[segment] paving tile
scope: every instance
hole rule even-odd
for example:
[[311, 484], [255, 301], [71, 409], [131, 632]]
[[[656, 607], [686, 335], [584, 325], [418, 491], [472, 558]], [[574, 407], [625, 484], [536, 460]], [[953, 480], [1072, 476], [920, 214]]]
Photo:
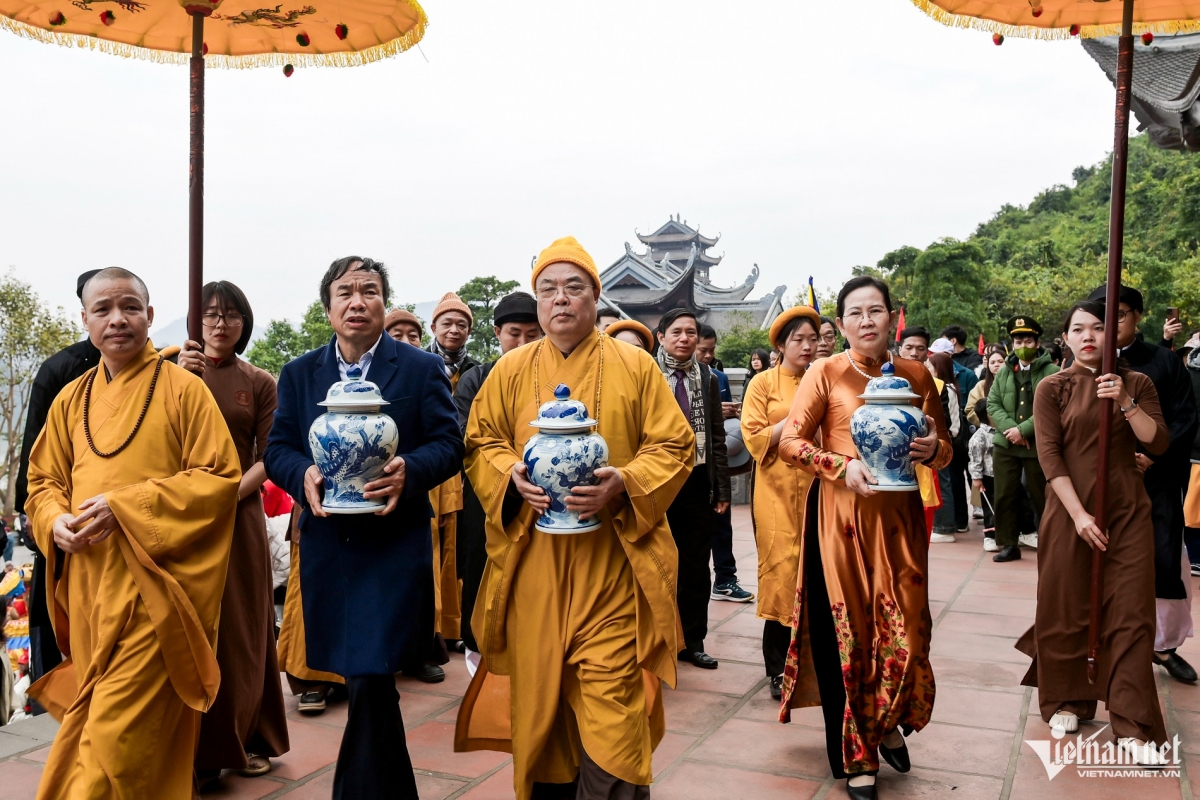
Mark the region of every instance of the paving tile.
[[695, 743], [698, 737], [694, 736], [675, 733], [668, 731], [653, 753], [652, 760], [652, 774], [657, 777], [661, 772], [677, 762], [687, 749]]
[[1036, 600], [1021, 598], [1001, 598], [960, 595], [953, 605], [952, 610], [962, 612], [1019, 616], [1028, 617], [1032, 622], [1036, 606]]
[[963, 771], [1003, 778], [1007, 771], [1014, 734], [1008, 732], [930, 722], [922, 731], [907, 738], [912, 765], [932, 769]]
[[25, 760], [36, 761], [44, 764], [48, 759], [52, 745], [47, 745], [39, 749], [31, 752], [24, 753], [21, 758]]
[[[780, 701], [770, 698], [769, 686], [763, 686], [757, 693], [736, 712], [735, 718], [754, 720], [774, 724], [779, 724]], [[820, 706], [792, 709], [790, 725], [813, 727], [823, 730], [824, 726], [822, 711]]]
[[764, 663], [761, 635], [757, 637], [738, 635], [718, 631], [709, 633], [705, 641], [705, 649], [708, 654], [719, 660], [728, 660], [760, 664]]
[[402, 693], [406, 691], [419, 691], [429, 693], [440, 694], [452, 697], [463, 697], [470, 682], [470, 676], [467, 671], [463, 654], [451, 653], [449, 663], [442, 665], [446, 676], [442, 683], [434, 684], [426, 684], [411, 678], [397, 675], [397, 687]]
[[935, 631], [931, 643], [931, 654], [963, 659], [1019, 664], [1027, 668], [1030, 662], [1030, 657], [1015, 649], [1013, 640], [1008, 638], [971, 633], [959, 632], [949, 635], [939, 635]]
[[708, 608], [708, 617], [710, 625], [710, 629], [714, 627], [714, 622], [724, 620], [743, 610], [742, 604], [737, 604], [724, 601], [710, 601]]
[[479, 784], [461, 795], [462, 800], [512, 800], [514, 796], [514, 775], [511, 760], [506, 766], [491, 775]]
[[1200, 754], [1200, 714], [1191, 712], [1177, 710], [1175, 716], [1183, 751], [1189, 754]]
[[[877, 776], [877, 791], [879, 797], [892, 800], [994, 800], [1002, 795], [1003, 779], [993, 777], [922, 769], [914, 766], [908, 774], [898, 774], [885, 765]], [[835, 782], [826, 796], [827, 800], [845, 800], [848, 796], [845, 790], [845, 781], [840, 780]], [[1013, 800], [1022, 800], [1021, 795], [1012, 794]]]
[[751, 690], [757, 683], [766, 679], [763, 668], [759, 666], [748, 665], [726, 662], [719, 665], [718, 669], [712, 670], [702, 669], [686, 663], [679, 664], [679, 677], [678, 688], [683, 690], [715, 692], [740, 696]]
[[677, 766], [663, 781], [654, 783], [651, 794], [657, 800], [695, 800], [699, 797], [712, 798], [718, 797], [749, 798], [756, 800], [808, 800], [821, 788], [822, 782], [757, 772], [726, 766], [689, 761], [685, 761]]
[[1011, 796], [1016, 800], [1065, 800], [1069, 798], [1088, 800], [1170, 800], [1182, 797], [1180, 782], [1172, 778], [1120, 777], [1081, 777], [1074, 768], [1065, 768], [1050, 780], [1040, 759], [1032, 755], [1023, 755], [1019, 758]]
[[8, 800], [23, 800], [27, 797], [31, 800], [36, 794], [42, 773], [42, 767], [37, 764], [28, 764], [18, 760], [0, 761], [0, 795]]
[[415, 691], [401, 692], [401, 700], [400, 705], [406, 730], [416, 726], [426, 719], [435, 716], [439, 716], [447, 706], [455, 706], [460, 702], [460, 698], [453, 698], [438, 694], [431, 694]]
[[1171, 684], [1171, 697], [1174, 707], [1178, 710], [1200, 712], [1200, 685], [1194, 684], [1186, 684], [1176, 681]]
[[698, 747], [692, 753], [688, 760], [698, 761], [821, 781], [829, 774], [823, 731], [801, 726], [764, 723], [735, 718], [725, 722]]
[[280, 796], [280, 800], [327, 800], [332, 796], [334, 775], [335, 770], [331, 769], [302, 785]]
[[461, 700], [455, 702], [436, 716], [437, 721], [454, 723], [457, 721], [457, 717]]
[[415, 776], [419, 797], [423, 800], [443, 800], [459, 791], [469, 783], [465, 780], [455, 780], [443, 777], [425, 774], [417, 770]]
[[1017, 731], [1024, 695], [1004, 692], [996, 692], [939, 685], [936, 692], [932, 721], [1012, 732]]
[[931, 661], [938, 686], [957, 686], [969, 688], [981, 688], [1018, 693], [1022, 693], [1025, 689], [1019, 684], [1028, 669], [1027, 665], [967, 660], [933, 655]]
[[453, 753], [454, 724], [429, 721], [407, 732], [407, 743], [414, 768], [467, 778], [477, 778], [500, 765], [510, 757], [501, 752], [481, 751], [462, 753]]
[[708, 692], [673, 690], [667, 688], [663, 693], [666, 726], [668, 730], [683, 733], [697, 735], [705, 733], [719, 721], [737, 701], [733, 698]]
[[1020, 566], [1013, 567], [1013, 562], [995, 563], [988, 560], [977, 566], [971, 581], [1024, 583], [1037, 585], [1037, 568], [1027, 569]]
[[946, 603], [939, 601], [931, 601], [929, 604], [931, 618], [936, 621], [946, 608]]
[[944, 636], [952, 633], [969, 633], [1008, 638], [1014, 641], [1026, 632], [1032, 623], [1028, 618], [1000, 615], [970, 613], [954, 610], [950, 610], [943, 616], [933, 634], [933, 639], [936, 643], [939, 636]]
[[302, 778], [336, 761], [342, 737], [342, 730], [295, 719], [289, 719], [288, 723], [290, 746], [289, 752], [272, 760], [273, 767], [271, 776], [294, 781]]
[[203, 792], [205, 800], [257, 800], [283, 788], [288, 784], [266, 776], [254, 778], [247, 778], [232, 772], [225, 772], [216, 786]]
[[761, 641], [764, 620], [759, 619], [751, 612], [737, 614], [728, 618], [715, 628], [710, 628], [710, 633], [715, 632], [728, 633], [757, 638]]
[[969, 581], [963, 588], [963, 596], [976, 596], [1002, 598], [1036, 599], [1037, 591], [1036, 584], [1025, 582], [987, 581]]

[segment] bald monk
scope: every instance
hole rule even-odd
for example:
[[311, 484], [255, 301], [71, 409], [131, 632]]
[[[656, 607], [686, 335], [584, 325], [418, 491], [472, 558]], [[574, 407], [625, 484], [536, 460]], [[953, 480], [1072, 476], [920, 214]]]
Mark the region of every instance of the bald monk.
[[[649, 797], [651, 753], [664, 732], [660, 680], [675, 686], [679, 626], [674, 599], [678, 554], [664, 514], [692, 468], [694, 436], [652, 358], [644, 350], [598, 333], [594, 326], [601, 283], [593, 259], [569, 236], [542, 251], [533, 270], [538, 320], [547, 337], [504, 354], [481, 387], [467, 423], [466, 473], [485, 511], [488, 560], [471, 624], [484, 657], [457, 717], [456, 750], [495, 749], [513, 752], [516, 798], [530, 800], [536, 784], [576, 784], [579, 799]], [[610, 449], [608, 467], [596, 470], [596, 485], [575, 488], [565, 505], [586, 519], [599, 518], [602, 528], [585, 534], [551, 535], [537, 531], [533, 524], [550, 500], [527, 479], [521, 453], [535, 430], [528, 425], [559, 384], [566, 384], [595, 420]]]
[[153, 312], [144, 282], [126, 270], [109, 267], [92, 276], [83, 291], [83, 323], [101, 355], [100, 364], [62, 390], [51, 407], [46, 424], [30, 455], [28, 512], [39, 549], [47, 555], [47, 590], [54, 631], [65, 660], [30, 690], [61, 723], [43, 774], [37, 798], [191, 798], [193, 761], [202, 714], [215, 700], [220, 679], [214, 649], [241, 474], [236, 448], [216, 402], [200, 378], [162, 359], [147, 338]]

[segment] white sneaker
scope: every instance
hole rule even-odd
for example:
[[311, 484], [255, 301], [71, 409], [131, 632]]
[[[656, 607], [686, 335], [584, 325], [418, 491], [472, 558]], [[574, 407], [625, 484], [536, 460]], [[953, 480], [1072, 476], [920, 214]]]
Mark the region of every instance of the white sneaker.
[[1142, 743], [1138, 740], [1129, 737], [1117, 739], [1118, 750], [1126, 753], [1125, 757], [1130, 763], [1142, 766], [1160, 766], [1165, 763], [1165, 760], [1157, 747], [1148, 743]]
[[1028, 547], [1035, 550], [1038, 548], [1038, 532], [1027, 534], [1023, 534], [1019, 535], [1018, 540], [1020, 545]]
[[956, 537], [952, 534], [931, 533], [930, 543], [956, 543]]
[[994, 537], [985, 537], [983, 541], [983, 549], [988, 552], [995, 552], [1000, 549]]
[[1075, 713], [1060, 710], [1051, 717], [1049, 724], [1052, 730], [1057, 734], [1073, 733], [1077, 732], [1079, 725], [1079, 719]]

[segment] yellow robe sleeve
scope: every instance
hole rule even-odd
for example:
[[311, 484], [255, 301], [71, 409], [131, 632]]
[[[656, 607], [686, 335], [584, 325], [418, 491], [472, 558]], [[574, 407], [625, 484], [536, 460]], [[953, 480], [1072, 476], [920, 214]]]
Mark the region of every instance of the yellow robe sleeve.
[[[467, 449], [465, 460], [466, 474], [489, 520], [501, 520], [504, 497], [510, 484], [512, 468], [523, 459], [513, 445], [514, 437], [512, 416], [504, 401], [500, 380], [489, 380], [484, 382], [472, 405], [466, 431]], [[513, 539], [519, 538], [524, 531], [516, 530]], [[501, 526], [496, 524], [495, 529], [506, 530]]]
[[769, 422], [768, 405], [770, 390], [767, 379], [751, 380], [743, 399], [741, 421], [744, 444], [754, 460], [760, 467], [767, 467], [778, 459], [778, 444], [772, 449], [771, 442], [774, 425]]

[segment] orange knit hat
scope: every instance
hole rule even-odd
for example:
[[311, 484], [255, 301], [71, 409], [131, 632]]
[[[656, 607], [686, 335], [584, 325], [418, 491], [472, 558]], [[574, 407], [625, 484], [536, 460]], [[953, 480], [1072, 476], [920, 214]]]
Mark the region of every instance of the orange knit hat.
[[543, 269], [550, 264], [558, 262], [565, 262], [573, 264], [582, 268], [592, 277], [596, 287], [600, 287], [601, 283], [599, 273], [593, 259], [573, 236], [568, 236], [555, 241], [540, 253], [534, 265], [531, 282], [536, 291], [536, 280]]
[[423, 324], [420, 319], [414, 314], [402, 308], [394, 308], [386, 315], [384, 329], [386, 330], [396, 323], [404, 323], [414, 326], [423, 336], [424, 332]]
[[435, 325], [439, 316], [445, 312], [454, 311], [464, 314], [469, 321], [469, 325], [473, 327], [473, 315], [470, 309], [455, 292], [448, 292], [443, 296], [434, 310], [431, 319], [431, 324]]

